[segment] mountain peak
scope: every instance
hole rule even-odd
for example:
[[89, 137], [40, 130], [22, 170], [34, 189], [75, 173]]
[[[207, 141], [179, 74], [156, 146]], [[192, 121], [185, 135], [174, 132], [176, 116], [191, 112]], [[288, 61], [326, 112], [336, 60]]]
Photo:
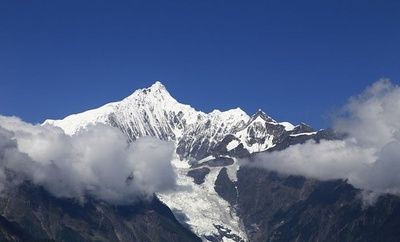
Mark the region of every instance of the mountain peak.
[[148, 88], [146, 89], [155, 90], [153, 91], [160, 90], [166, 90], [165, 86], [158, 80], [156, 80], [154, 84], [153, 84]]
[[146, 88], [140, 89], [138, 91], [143, 93], [145, 94], [149, 93], [153, 93], [157, 95], [157, 94], [164, 93], [169, 93], [166, 88], [161, 82], [157, 80], [151, 86]]
[[256, 120], [260, 120], [268, 122], [273, 122], [274, 120], [270, 117], [263, 111], [261, 109], [257, 109], [259, 110], [253, 115], [252, 114], [250, 121], [249, 119], [249, 123], [254, 122]]
[[175, 103], [177, 102], [170, 94], [167, 90], [165, 86], [159, 81], [157, 80], [156, 82], [149, 87], [138, 89], [135, 91], [129, 96], [125, 98], [122, 102], [132, 103], [133, 102], [142, 102], [140, 101], [149, 102], [164, 102]]

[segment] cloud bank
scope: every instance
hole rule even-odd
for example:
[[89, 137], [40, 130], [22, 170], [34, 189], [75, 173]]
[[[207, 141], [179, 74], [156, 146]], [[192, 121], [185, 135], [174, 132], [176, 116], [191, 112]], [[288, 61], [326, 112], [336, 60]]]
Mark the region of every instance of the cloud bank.
[[117, 129], [109, 126], [100, 124], [92, 126], [72, 136], [68, 136], [59, 128], [48, 125], [43, 126], [30, 124], [13, 117], [0, 116], [0, 189], [6, 189], [10, 186], [17, 185], [24, 181], [29, 181], [34, 184], [42, 186], [56, 197], [73, 198], [83, 201], [88, 196], [114, 204], [125, 204], [140, 199], [151, 197], [153, 193], [169, 189], [175, 186], [175, 174], [170, 162], [174, 153], [174, 144], [149, 137], [140, 138], [136, 142], [129, 144], [124, 134]]
[[332, 141], [324, 140], [319, 143], [310, 140], [304, 144], [294, 145], [282, 151], [268, 152], [257, 155], [254, 162], [242, 162], [247, 165], [257, 166], [287, 174], [301, 175], [322, 180], [335, 179], [346, 179], [355, 187], [378, 193], [385, 193], [400, 194], [400, 87], [387, 80], [380, 80], [364, 90], [360, 95], [350, 98], [349, 102], [344, 106], [339, 116], [335, 119], [333, 127], [338, 132], [349, 134], [346, 139]]

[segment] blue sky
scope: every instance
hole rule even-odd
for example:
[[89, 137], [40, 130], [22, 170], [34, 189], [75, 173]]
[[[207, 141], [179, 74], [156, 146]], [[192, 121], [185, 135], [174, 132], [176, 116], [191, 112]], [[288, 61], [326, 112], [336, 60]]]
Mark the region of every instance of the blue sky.
[[65, 1], [43, 0], [22, 1], [5, 0], [0, 2], [0, 114], [18, 116], [29, 122], [40, 122], [47, 118], [58, 118], [123, 98], [138, 88], [149, 86], [156, 80], [161, 80], [173, 96], [182, 102], [190, 104], [199, 110], [210, 111], [215, 108], [223, 110], [240, 106], [250, 114], [261, 108], [276, 119], [296, 123], [303, 121], [317, 127], [325, 127], [328, 123], [326, 117], [344, 103], [349, 96], [359, 93], [365, 87], [382, 77], [390, 78], [397, 83], [400, 77], [400, 2], [391, 0], [363, 1], [338, 0], [332, 1], [229, 1], [213, 0], [191, 1], [110, 1], [95, 0]]

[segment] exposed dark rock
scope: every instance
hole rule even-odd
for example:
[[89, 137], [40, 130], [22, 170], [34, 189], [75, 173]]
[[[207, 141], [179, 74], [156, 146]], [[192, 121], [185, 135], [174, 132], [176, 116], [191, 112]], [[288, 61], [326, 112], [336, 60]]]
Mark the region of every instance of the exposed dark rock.
[[312, 127], [304, 123], [300, 123], [299, 125], [295, 127], [291, 133], [292, 134], [308, 133], [316, 131], [312, 128]]
[[228, 166], [233, 164], [234, 162], [235, 161], [231, 158], [225, 157], [220, 157], [213, 159], [206, 162], [207, 165], [211, 167], [215, 167]]
[[239, 236], [235, 234], [231, 233], [231, 230], [221, 225], [215, 225], [214, 223], [214, 227], [217, 229], [218, 233], [219, 234], [207, 235], [205, 237], [206, 239], [211, 242], [220, 242], [222, 241], [224, 237], [234, 241], [237, 242], [244, 242], [244, 240]]
[[180, 224], [169, 209], [156, 198], [150, 201], [139, 201], [135, 204], [123, 206], [114, 206], [88, 199], [84, 204], [79, 204], [75, 200], [55, 198], [41, 188], [28, 184], [24, 184], [18, 188], [10, 191], [0, 198], [0, 238], [9, 241], [124, 241], [202, 241], [191, 232]]
[[187, 176], [191, 177], [193, 178], [195, 183], [200, 185], [200, 184], [204, 183], [206, 175], [209, 174], [210, 170], [209, 168], [205, 167], [201, 167], [201, 168], [189, 170], [187, 174]]
[[319, 142], [322, 140], [339, 140], [345, 138], [345, 136], [346, 135], [337, 133], [330, 129], [325, 129], [327, 130], [321, 130], [317, 132], [315, 133], [317, 134], [305, 135], [293, 136], [287, 135], [281, 136], [277, 141], [276, 145], [268, 150], [270, 152], [278, 150], [283, 150], [287, 148], [292, 145], [298, 144], [302, 144], [309, 140], [313, 140], [317, 142]]
[[220, 171], [215, 182], [214, 190], [218, 193], [219, 197], [220, 196], [227, 201], [232, 205], [235, 205], [237, 201], [237, 192], [235, 183], [231, 181], [227, 173], [227, 168], [223, 167]]
[[323, 181], [318, 181], [297, 176], [290, 176], [280, 175], [274, 172], [252, 168], [241, 168], [238, 173], [238, 212], [243, 221], [250, 241], [399, 241], [400, 237], [400, 211], [400, 198], [395, 196], [387, 195], [380, 198], [375, 205], [364, 208], [360, 196], [360, 191], [343, 180]]
[[214, 157], [223, 156], [237, 157], [240, 158], [246, 157], [250, 154], [248, 150], [244, 148], [243, 144], [241, 143], [236, 147], [235, 148], [228, 151], [226, 147], [231, 141], [235, 140], [239, 141], [240, 140], [233, 135], [228, 135], [212, 149], [211, 153]]

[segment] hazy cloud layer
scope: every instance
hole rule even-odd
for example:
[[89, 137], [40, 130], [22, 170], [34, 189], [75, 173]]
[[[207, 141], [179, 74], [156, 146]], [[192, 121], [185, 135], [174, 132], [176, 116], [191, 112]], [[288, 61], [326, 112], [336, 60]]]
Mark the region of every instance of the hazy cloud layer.
[[324, 180], [341, 178], [346, 179], [356, 187], [380, 193], [387, 193], [400, 194], [400, 87], [387, 80], [380, 80], [369, 87], [361, 94], [350, 99], [348, 103], [344, 106], [341, 114], [334, 122], [335, 131], [344, 132], [349, 135], [347, 139], [338, 141], [322, 141], [318, 144], [313, 141], [302, 144], [292, 146], [282, 151], [259, 154], [251, 165], [259, 166], [287, 174], [295, 174]]
[[[148, 197], [157, 192], [172, 188], [175, 184], [175, 174], [170, 162], [174, 153], [174, 144], [149, 137], [140, 138], [132, 144], [128, 144], [125, 135], [117, 129], [106, 125], [98, 124], [71, 136], [67, 135], [59, 128], [48, 125], [43, 126], [26, 123], [17, 118], [0, 116], [0, 188], [5, 189], [10, 185], [16, 185], [22, 181], [27, 180], [42, 186], [57, 197], [75, 198], [81, 200], [87, 195], [112, 203], [118, 204], [131, 202], [139, 198]], [[11, 181], [7, 180], [5, 174], [9, 171], [17, 176]]]

